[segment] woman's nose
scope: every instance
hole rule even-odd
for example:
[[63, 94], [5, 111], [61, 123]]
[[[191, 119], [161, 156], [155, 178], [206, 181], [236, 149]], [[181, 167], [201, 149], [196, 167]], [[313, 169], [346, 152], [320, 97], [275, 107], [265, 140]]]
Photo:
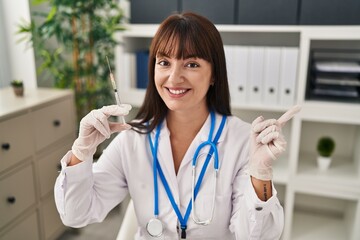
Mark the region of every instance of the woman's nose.
[[168, 80], [175, 83], [180, 83], [184, 81], [184, 78], [183, 71], [180, 65], [176, 64], [174, 64], [170, 70], [169, 77], [169, 79]]

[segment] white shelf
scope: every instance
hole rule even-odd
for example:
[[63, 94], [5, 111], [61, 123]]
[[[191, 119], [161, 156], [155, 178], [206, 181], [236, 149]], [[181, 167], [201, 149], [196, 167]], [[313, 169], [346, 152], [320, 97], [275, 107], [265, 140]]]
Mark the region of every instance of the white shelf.
[[[299, 115], [303, 120], [312, 121], [334, 123], [359, 124], [360, 124], [360, 104], [351, 103], [353, 104], [334, 102], [308, 101], [306, 101], [302, 106], [302, 110]], [[321, 110], [321, 114], [319, 114], [319, 110]]]
[[283, 106], [273, 105], [255, 104], [231, 104], [231, 107], [235, 109], [242, 110], [260, 111], [273, 112], [283, 113], [289, 109], [289, 107]]
[[[314, 35], [314, 38], [319, 39], [321, 35], [325, 35], [327, 39], [329, 35], [339, 38], [337, 39], [350, 38], [355, 38], [360, 36], [360, 26], [307, 26], [285, 25], [223, 25], [219, 24], [215, 27], [221, 32], [245, 32], [274, 33], [278, 32], [289, 33], [303, 32], [309, 35]], [[158, 28], [158, 24], [129, 24], [124, 26], [126, 30], [121, 34], [125, 37], [147, 37], [152, 38], [156, 32]]]
[[349, 239], [349, 233], [346, 224], [343, 219], [334, 217], [319, 215], [314, 213], [302, 212], [295, 211], [293, 221], [292, 240], [340, 240], [340, 239], [344, 240]]
[[305, 178], [312, 181], [316, 181], [328, 183], [343, 184], [351, 184], [360, 185], [360, 179], [356, 168], [355, 167], [353, 162], [349, 158], [333, 156], [338, 159], [332, 161], [331, 165], [328, 170], [324, 171], [319, 170], [317, 166], [316, 159], [316, 154], [301, 154], [299, 158], [298, 167], [298, 171], [297, 175], [300, 177]]
[[360, 196], [360, 179], [355, 169], [354, 164], [347, 159], [342, 159], [341, 163], [332, 164], [330, 168], [326, 171], [321, 171], [317, 168], [316, 164], [316, 160], [300, 157], [299, 162], [298, 171], [295, 177], [293, 186], [295, 190], [305, 193], [314, 194], [318, 194], [324, 196], [341, 197], [345, 197], [351, 199], [358, 199], [358, 196]]

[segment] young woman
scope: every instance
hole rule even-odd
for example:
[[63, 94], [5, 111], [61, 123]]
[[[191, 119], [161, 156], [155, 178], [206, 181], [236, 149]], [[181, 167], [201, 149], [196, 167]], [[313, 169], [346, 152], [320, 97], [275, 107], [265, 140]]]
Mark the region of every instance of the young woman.
[[[285, 142], [280, 128], [299, 110], [294, 108], [277, 120], [258, 117], [251, 125], [231, 115], [229, 93], [223, 44], [219, 33], [213, 24], [204, 17], [191, 13], [170, 15], [159, 27], [150, 47], [149, 66], [149, 82], [144, 101], [135, 120], [128, 124], [112, 123], [108, 122], [108, 117], [112, 115], [119, 116], [126, 115], [132, 107], [128, 105], [116, 106], [108, 106], [92, 111], [81, 120], [79, 135], [72, 148], [61, 161], [62, 169], [55, 186], [55, 195], [57, 207], [64, 224], [73, 227], [81, 227], [94, 222], [101, 222], [111, 209], [121, 202], [130, 193], [135, 209], [139, 226], [135, 239], [279, 239], [283, 228], [283, 210], [276, 196], [276, 191], [272, 183], [272, 163], [285, 149]], [[120, 132], [110, 144], [96, 163], [92, 161], [96, 146], [115, 132]]]

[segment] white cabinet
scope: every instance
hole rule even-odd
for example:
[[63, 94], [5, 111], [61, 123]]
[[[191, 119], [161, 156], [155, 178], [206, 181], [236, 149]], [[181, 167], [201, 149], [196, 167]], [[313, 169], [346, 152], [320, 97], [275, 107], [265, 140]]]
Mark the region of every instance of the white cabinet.
[[0, 196], [0, 239], [26, 239], [43, 240], [56, 239], [65, 229], [56, 210], [53, 194], [53, 188], [59, 169], [59, 159], [67, 152], [75, 138], [76, 132], [75, 111], [73, 93], [69, 90], [39, 89], [25, 92], [25, 97], [15, 97], [12, 88], [0, 89]]
[[[225, 45], [242, 46], [259, 46], [298, 49], [296, 79], [294, 97], [293, 102], [302, 105], [302, 111], [285, 126], [284, 131], [288, 144], [286, 153], [275, 162], [274, 181], [279, 193], [279, 198], [285, 209], [285, 227], [282, 238], [286, 240], [295, 239], [346, 239], [355, 240], [360, 239], [360, 187], [360, 104], [314, 101], [306, 100], [305, 96], [310, 52], [312, 48], [348, 48], [360, 50], [360, 26], [251, 26], [229, 25], [217, 25]], [[135, 88], [135, 62], [132, 54], [138, 50], [149, 47], [151, 40], [157, 29], [158, 25], [147, 25], [133, 24], [127, 26], [127, 30], [118, 35], [122, 44], [116, 51], [116, 75], [118, 84], [123, 102], [131, 104], [136, 107], [141, 105], [146, 91]], [[232, 110], [234, 114], [249, 122], [261, 115], [267, 118], [277, 118], [289, 107], [284, 104], [246, 103], [237, 100], [237, 96], [233, 95]], [[316, 162], [316, 143], [319, 137], [325, 135], [332, 136], [336, 142], [336, 148], [331, 167], [328, 171], [322, 172], [317, 169]]]

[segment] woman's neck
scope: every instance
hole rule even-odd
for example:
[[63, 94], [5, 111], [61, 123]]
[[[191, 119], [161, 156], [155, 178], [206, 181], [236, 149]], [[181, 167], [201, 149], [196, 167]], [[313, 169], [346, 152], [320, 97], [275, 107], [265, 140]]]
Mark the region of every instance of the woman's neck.
[[191, 113], [187, 112], [169, 111], [166, 119], [168, 128], [170, 132], [170, 139], [173, 157], [175, 172], [177, 174], [182, 161], [191, 143], [201, 128], [208, 117], [209, 111], [206, 109], [201, 112], [201, 108], [199, 111], [192, 111]]
[[209, 112], [207, 108], [206, 109], [197, 111], [194, 111], [190, 113], [175, 111], [169, 111], [167, 115], [166, 122], [167, 120], [167, 126], [171, 134], [172, 135], [178, 137], [185, 136], [189, 137], [194, 138], [201, 128], [206, 120], [209, 114]]

